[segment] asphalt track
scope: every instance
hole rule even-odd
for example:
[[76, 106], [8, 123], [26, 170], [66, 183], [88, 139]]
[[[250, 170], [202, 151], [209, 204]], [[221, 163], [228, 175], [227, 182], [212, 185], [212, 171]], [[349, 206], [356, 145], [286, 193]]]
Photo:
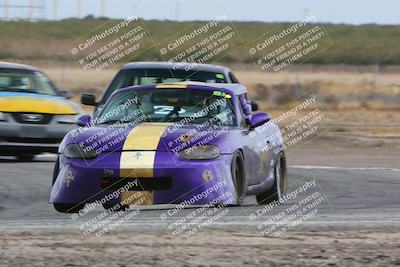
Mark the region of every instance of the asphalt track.
[[[338, 168], [318, 166], [289, 166], [289, 192], [315, 179], [317, 186], [313, 189], [324, 195], [324, 201], [318, 205], [318, 213], [303, 222], [302, 225], [306, 227], [345, 226], [357, 227], [400, 226], [400, 171], [396, 169], [364, 168]], [[7, 157], [0, 157], [0, 231], [41, 229], [57, 230], [75, 228], [76, 226], [69, 215], [57, 213], [48, 202], [51, 184], [51, 176], [55, 157], [46, 155], [36, 158], [34, 162], [19, 162]], [[264, 206], [257, 205], [254, 197], [248, 197], [242, 207], [229, 207], [229, 212], [224, 216], [212, 222], [208, 227], [254, 227], [261, 222], [291, 206], [294, 202], [290, 199], [285, 203], [272, 209], [261, 216], [257, 216], [250, 221], [251, 214], [256, 214]], [[121, 227], [130, 228], [147, 228], [160, 229], [165, 228], [168, 222], [176, 220], [194, 210], [186, 209], [162, 221], [159, 216], [172, 207], [166, 205], [154, 207], [142, 207], [139, 214], [125, 222]], [[99, 208], [98, 213], [103, 212]]]

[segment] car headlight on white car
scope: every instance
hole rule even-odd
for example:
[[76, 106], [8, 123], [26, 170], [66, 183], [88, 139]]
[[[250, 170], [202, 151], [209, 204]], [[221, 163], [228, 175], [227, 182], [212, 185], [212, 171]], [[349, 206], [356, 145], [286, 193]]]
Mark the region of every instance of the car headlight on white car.
[[57, 120], [58, 123], [75, 124], [80, 116], [82, 114], [76, 114], [74, 115], [58, 115]]
[[195, 146], [179, 151], [179, 156], [184, 159], [190, 160], [203, 159], [211, 159], [216, 158], [220, 156], [220, 152], [218, 147], [213, 145], [205, 145], [203, 146]]
[[78, 145], [80, 144], [70, 144], [66, 146], [64, 150], [64, 156], [68, 158], [88, 159], [91, 159], [96, 157], [97, 155], [96, 151], [89, 147]]
[[0, 112], [0, 121], [6, 121], [5, 118], [5, 114], [2, 112]]

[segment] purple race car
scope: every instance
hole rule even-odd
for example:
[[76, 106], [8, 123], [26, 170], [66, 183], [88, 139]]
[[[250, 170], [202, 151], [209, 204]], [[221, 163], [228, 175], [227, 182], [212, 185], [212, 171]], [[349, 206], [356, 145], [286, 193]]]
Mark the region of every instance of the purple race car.
[[285, 190], [287, 173], [281, 134], [277, 125], [271, 121], [267, 113], [251, 113], [257, 109], [256, 103], [248, 101], [246, 88], [239, 84], [211, 84], [190, 82], [186, 83], [144, 85], [125, 88], [115, 91], [99, 114], [93, 119], [86, 115], [80, 118], [78, 122], [79, 127], [66, 135], [59, 148], [59, 156], [55, 166], [50, 201], [58, 212], [80, 212], [88, 202], [92, 206], [102, 206], [107, 209], [118, 210], [134, 205], [169, 204], [196, 205], [212, 204], [241, 205], [246, 194], [255, 194], [259, 205], [279, 199]]

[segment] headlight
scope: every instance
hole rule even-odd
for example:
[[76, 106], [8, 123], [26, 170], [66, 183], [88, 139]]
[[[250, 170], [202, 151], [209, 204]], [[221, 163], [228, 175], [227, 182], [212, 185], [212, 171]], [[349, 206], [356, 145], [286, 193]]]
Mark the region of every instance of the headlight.
[[217, 146], [211, 145], [206, 145], [204, 146], [195, 146], [179, 151], [179, 156], [182, 158], [190, 160], [199, 159], [210, 159], [217, 158], [220, 154], [219, 148]]
[[75, 124], [80, 116], [80, 114], [75, 114], [77, 115], [58, 115], [57, 120], [60, 123]]
[[5, 114], [2, 112], [0, 112], [0, 121], [5, 121]]
[[95, 158], [97, 155], [96, 151], [88, 147], [79, 145], [80, 144], [70, 144], [69, 146], [68, 144], [64, 150], [64, 156], [70, 158], [88, 159]]

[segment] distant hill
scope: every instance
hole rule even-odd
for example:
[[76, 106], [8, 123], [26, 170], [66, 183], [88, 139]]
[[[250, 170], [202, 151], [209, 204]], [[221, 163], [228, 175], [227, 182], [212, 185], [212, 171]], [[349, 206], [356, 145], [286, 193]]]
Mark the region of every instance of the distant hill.
[[[112, 21], [105, 19], [95, 19], [91, 18], [82, 20], [72, 19], [57, 21], [41, 21], [37, 22], [21, 21], [0, 21], [0, 59], [8, 59], [12, 58], [26, 60], [42, 59], [63, 60], [73, 60], [70, 51], [72, 42], [106, 23], [118, 23], [118, 21]], [[307, 63], [318, 64], [351, 64], [356, 65], [379, 64], [400, 64], [400, 26], [387, 26], [367, 25], [359, 26], [322, 24], [334, 44], [328, 49], [307, 61]], [[252, 61], [243, 43], [248, 43], [279, 26], [288, 27], [292, 24], [284, 23], [234, 22], [232, 24], [241, 38], [242, 43], [235, 41], [236, 50], [219, 60], [223, 62], [240, 63]], [[142, 21], [154, 42], [146, 44], [150, 48], [134, 59], [137, 60], [160, 60], [160, 55], [154, 44], [158, 44], [169, 37], [186, 28], [198, 22], [148, 21]]]

